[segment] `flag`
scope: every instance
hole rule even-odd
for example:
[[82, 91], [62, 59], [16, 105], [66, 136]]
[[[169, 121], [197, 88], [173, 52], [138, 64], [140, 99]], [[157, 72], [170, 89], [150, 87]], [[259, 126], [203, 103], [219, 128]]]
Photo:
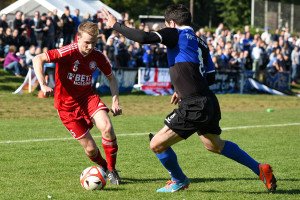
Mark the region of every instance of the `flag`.
[[273, 89], [263, 84], [258, 81], [253, 79], [254, 78], [248, 78], [248, 80], [252, 86], [253, 87], [259, 91], [262, 92], [278, 95], [286, 96], [286, 94], [275, 89]]
[[138, 71], [138, 83], [134, 87], [144, 92], [149, 95], [159, 96], [160, 95], [170, 95], [174, 93], [174, 91], [172, 88], [169, 72], [169, 68], [148, 68], [141, 67]]

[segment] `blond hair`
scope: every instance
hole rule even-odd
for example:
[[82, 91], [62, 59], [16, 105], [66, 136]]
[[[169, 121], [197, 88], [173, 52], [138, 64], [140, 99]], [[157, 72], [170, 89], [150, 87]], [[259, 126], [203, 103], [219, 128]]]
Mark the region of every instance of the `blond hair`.
[[98, 27], [97, 24], [89, 21], [87, 21], [82, 23], [81, 23], [78, 28], [78, 36], [82, 36], [82, 35], [84, 32], [89, 34], [90, 35], [94, 37], [97, 37], [99, 33]]

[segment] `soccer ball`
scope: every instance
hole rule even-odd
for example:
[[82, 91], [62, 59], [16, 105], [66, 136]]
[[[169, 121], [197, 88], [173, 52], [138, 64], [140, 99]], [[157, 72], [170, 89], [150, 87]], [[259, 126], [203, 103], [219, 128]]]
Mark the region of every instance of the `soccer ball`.
[[85, 169], [81, 174], [80, 178], [80, 182], [83, 188], [87, 190], [100, 190], [104, 188], [106, 184], [107, 176], [103, 168], [97, 166], [93, 166]]

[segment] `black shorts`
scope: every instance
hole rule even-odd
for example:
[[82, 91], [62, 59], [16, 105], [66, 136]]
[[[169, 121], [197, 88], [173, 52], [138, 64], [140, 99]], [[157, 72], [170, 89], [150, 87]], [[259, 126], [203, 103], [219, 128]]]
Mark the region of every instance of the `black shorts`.
[[192, 135], [193, 133], [198, 132], [199, 135], [204, 134], [214, 134], [221, 135], [221, 129], [219, 125], [219, 122], [221, 118], [220, 106], [216, 97], [211, 91], [207, 96], [197, 96], [189, 97], [182, 99], [179, 103], [178, 109], [176, 109], [165, 118], [164, 122], [167, 126], [181, 137], [186, 139]]

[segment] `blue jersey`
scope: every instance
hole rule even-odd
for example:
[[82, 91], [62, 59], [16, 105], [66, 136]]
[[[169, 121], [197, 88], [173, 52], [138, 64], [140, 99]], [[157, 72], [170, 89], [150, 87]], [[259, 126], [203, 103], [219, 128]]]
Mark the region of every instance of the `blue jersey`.
[[209, 50], [206, 43], [200, 38], [197, 37], [191, 27], [187, 27], [183, 29], [178, 29], [179, 39], [178, 38], [178, 43], [175, 48], [169, 48], [168, 46], [168, 59], [169, 67], [171, 67], [175, 65], [175, 63], [184, 62], [190, 62], [194, 63], [199, 64], [199, 67], [201, 74], [205, 76], [206, 72], [207, 73], [215, 72], [215, 67], [209, 54]]
[[185, 62], [190, 62], [194, 63], [199, 64], [200, 62], [198, 55], [198, 39], [191, 28], [187, 27], [189, 28], [183, 29], [178, 29], [179, 38], [178, 40], [178, 44], [173, 48], [168, 47], [168, 62], [170, 67], [174, 66], [176, 64], [174, 63]]
[[207, 94], [209, 89], [208, 84], [205, 77], [207, 73], [215, 72], [215, 68], [209, 53], [209, 50], [207, 45], [202, 39], [197, 37], [191, 27], [185, 26], [179, 29], [169, 28], [162, 29], [156, 33], [161, 38], [161, 42], [167, 46], [168, 64], [169, 62], [171, 80], [176, 92], [183, 98], [189, 96]]

